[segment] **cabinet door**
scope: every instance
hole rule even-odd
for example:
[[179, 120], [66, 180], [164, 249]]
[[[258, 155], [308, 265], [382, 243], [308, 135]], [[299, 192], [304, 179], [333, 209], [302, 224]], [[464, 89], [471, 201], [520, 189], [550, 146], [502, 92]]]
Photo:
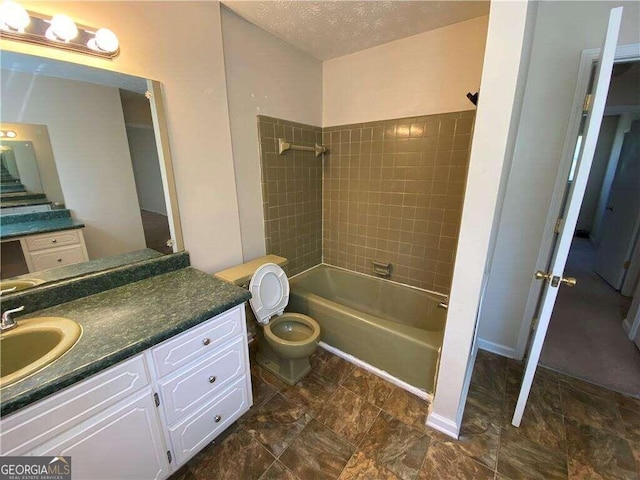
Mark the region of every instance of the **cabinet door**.
[[73, 479], [90, 480], [122, 480], [161, 479], [168, 476], [169, 468], [166, 449], [163, 442], [151, 389], [146, 389], [139, 394], [128, 398], [112, 408], [75, 427], [32, 451], [32, 455], [71, 456], [72, 474]]

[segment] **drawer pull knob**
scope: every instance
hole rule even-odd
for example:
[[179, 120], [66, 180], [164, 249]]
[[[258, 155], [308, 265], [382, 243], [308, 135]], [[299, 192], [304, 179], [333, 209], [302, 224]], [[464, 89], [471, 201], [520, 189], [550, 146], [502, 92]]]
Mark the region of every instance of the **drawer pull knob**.
[[217, 377], [215, 376], [210, 376], [209, 379], [209, 383], [213, 383], [212, 384], [216, 381]]
[[58, 258], [57, 260], [58, 262], [62, 262], [62, 258]]
[[208, 338], [204, 338], [202, 342], [204, 346], [205, 345], [206, 346], [210, 344], [210, 339]]
[[216, 415], [214, 418], [215, 423], [219, 423], [221, 421], [221, 417], [220, 415]]
[[57, 239], [53, 238], [55, 239], [52, 239], [52, 243], [57, 243]]

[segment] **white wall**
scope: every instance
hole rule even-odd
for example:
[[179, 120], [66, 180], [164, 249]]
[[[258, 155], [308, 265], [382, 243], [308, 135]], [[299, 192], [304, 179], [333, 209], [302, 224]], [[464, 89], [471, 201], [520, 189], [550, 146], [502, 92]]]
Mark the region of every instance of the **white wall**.
[[4, 71], [1, 94], [2, 102], [0, 115], [9, 122], [47, 125], [60, 183], [65, 199], [66, 207], [72, 211], [72, 215], [86, 224], [84, 235], [90, 259], [106, 257], [145, 248], [145, 243], [119, 93], [117, 89], [88, 83], [24, 73]]
[[602, 121], [591, 169], [577, 222], [576, 229], [591, 230], [597, 207], [612, 147], [616, 132], [619, 116], [605, 116]]
[[265, 240], [256, 114], [260, 114], [318, 126], [322, 125], [322, 62], [286, 43], [243, 19], [227, 8], [222, 7], [222, 28], [224, 45], [230, 120], [242, 239], [243, 258], [247, 261], [265, 255]]
[[523, 90], [522, 85], [525, 75], [529, 51], [531, 23], [535, 16], [535, 8], [525, 2], [492, 2], [482, 76], [482, 93], [476, 119], [459, 241], [457, 249], [446, 327], [434, 402], [427, 424], [452, 436], [459, 435], [464, 405], [475, 354], [472, 345], [487, 263], [492, 240], [493, 217], [499, 204], [502, 172], [508, 166], [513, 149], [512, 126], [519, 116]]
[[[603, 1], [588, 2], [540, 2], [525, 97], [513, 162], [506, 191], [489, 281], [483, 302], [479, 333], [484, 345], [506, 355], [518, 356], [523, 352], [515, 352], [523, 320], [524, 310], [536, 265], [538, 252], [561, 156], [576, 83], [581, 51], [590, 48], [600, 48], [605, 31], [609, 10], [619, 4]], [[622, 2], [625, 8], [619, 44], [640, 43], [640, 4], [636, 2]]]
[[48, 14], [64, 12], [83, 24], [103, 26], [113, 29], [119, 37], [121, 48], [120, 55], [111, 61], [53, 49], [0, 40], [0, 48], [73, 62], [158, 80], [163, 82], [179, 206], [186, 249], [190, 252], [191, 261], [194, 266], [208, 272], [214, 272], [242, 261], [239, 220], [231, 145], [220, 19], [219, 2], [71, 2], [23, 1], [24, 8]]
[[475, 92], [479, 89], [487, 31], [488, 15], [434, 30], [326, 61], [323, 70], [323, 127], [419, 115], [426, 115], [472, 109], [473, 106], [466, 97], [467, 92]]

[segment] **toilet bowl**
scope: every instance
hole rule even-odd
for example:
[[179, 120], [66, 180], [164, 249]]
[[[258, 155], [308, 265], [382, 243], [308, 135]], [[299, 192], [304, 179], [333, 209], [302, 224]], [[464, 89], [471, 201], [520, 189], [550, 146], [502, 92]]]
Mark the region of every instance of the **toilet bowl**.
[[259, 267], [252, 276], [249, 286], [252, 295], [250, 305], [261, 328], [257, 330], [258, 344], [257, 361], [265, 368], [288, 384], [293, 386], [311, 370], [309, 358], [317, 348], [320, 335], [320, 327], [314, 319], [305, 315], [296, 313], [283, 313], [289, 299], [289, 283], [285, 273], [277, 264], [268, 263]]

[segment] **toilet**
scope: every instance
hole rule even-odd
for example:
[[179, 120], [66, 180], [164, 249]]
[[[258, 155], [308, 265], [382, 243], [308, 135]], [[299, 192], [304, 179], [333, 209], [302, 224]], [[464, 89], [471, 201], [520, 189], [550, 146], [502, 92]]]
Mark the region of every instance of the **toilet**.
[[252, 297], [246, 309], [247, 317], [247, 329], [251, 337], [255, 335], [258, 340], [257, 362], [288, 384], [294, 385], [310, 371], [309, 357], [315, 352], [320, 336], [320, 327], [314, 319], [298, 313], [283, 313], [289, 301], [289, 282], [282, 267], [288, 263], [286, 258], [271, 254], [216, 273], [217, 278], [251, 290]]
[[317, 348], [320, 335], [320, 327], [314, 319], [305, 315], [296, 313], [283, 313], [289, 301], [289, 282], [284, 270], [276, 263], [265, 263], [256, 269], [248, 286], [252, 296], [249, 302], [257, 321], [261, 327], [257, 329], [258, 344], [257, 361], [266, 369], [288, 384], [293, 385], [305, 376], [311, 369], [309, 358]]

